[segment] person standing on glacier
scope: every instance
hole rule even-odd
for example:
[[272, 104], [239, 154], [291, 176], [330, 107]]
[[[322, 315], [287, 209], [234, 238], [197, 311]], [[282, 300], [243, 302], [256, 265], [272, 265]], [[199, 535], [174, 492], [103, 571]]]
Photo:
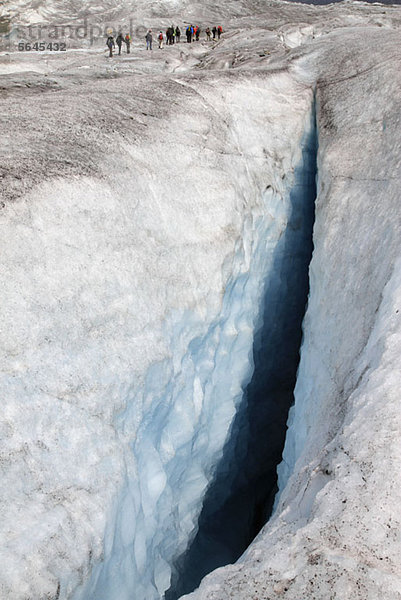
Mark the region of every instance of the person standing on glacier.
[[113, 49], [115, 46], [115, 44], [114, 39], [112, 35], [109, 35], [107, 39], [106, 44], [109, 49], [109, 57], [112, 57], [113, 55]]
[[174, 43], [174, 38], [175, 32], [173, 24], [172, 26], [168, 28], [166, 32], [167, 40], [166, 44], [169, 45], [173, 45]]
[[149, 50], [149, 49], [152, 50], [152, 44], [153, 40], [152, 31], [153, 30], [149, 29], [145, 37], [146, 41], [146, 49]]
[[123, 41], [123, 36], [121, 32], [120, 32], [117, 37], [116, 39], [116, 43], [118, 47], [118, 54], [121, 55], [121, 50], [122, 44], [124, 40]]
[[192, 24], [186, 29], [187, 43], [191, 43], [192, 41], [192, 40], [194, 29]]
[[162, 49], [163, 47], [163, 33], [164, 32], [160, 31], [158, 37], [159, 45], [159, 49]]
[[128, 55], [130, 52], [131, 37], [129, 33], [127, 33], [124, 39], [124, 40], [126, 44], [126, 49]]

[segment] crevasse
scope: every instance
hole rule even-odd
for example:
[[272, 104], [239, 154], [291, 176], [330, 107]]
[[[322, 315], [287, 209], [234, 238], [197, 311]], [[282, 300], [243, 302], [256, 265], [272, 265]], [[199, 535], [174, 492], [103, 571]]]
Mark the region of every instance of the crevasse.
[[[162, 597], [172, 582], [171, 599], [195, 587], [205, 572], [240, 555], [269, 514], [275, 489], [275, 468], [280, 459], [284, 439], [287, 410], [292, 401], [300, 339], [300, 328], [308, 290], [307, 271], [311, 253], [316, 152], [314, 115], [312, 110], [302, 143], [302, 160], [287, 176], [283, 194], [268, 186], [263, 195], [262, 211], [245, 218], [242, 237], [237, 242], [220, 314], [208, 325], [194, 312], [170, 314], [166, 322], [166, 336], [170, 338], [171, 358], [152, 366], [147, 375], [144, 387], [136, 395], [134, 405], [141, 399], [143, 411], [131, 449], [135, 457], [136, 472], [127, 471], [126, 481], [106, 534], [104, 561], [94, 571], [90, 582], [74, 596], [75, 600], [132, 600], [155, 600]], [[247, 504], [251, 507], [243, 518], [246, 525], [236, 539], [216, 540], [213, 565], [202, 558], [202, 538], [199, 548], [193, 543], [206, 493], [206, 520], [217, 522], [224, 513], [224, 526], [237, 517]], [[128, 407], [118, 423], [121, 430], [138, 417]], [[263, 473], [257, 470], [263, 445], [270, 462]], [[241, 493], [243, 480], [250, 484], [244, 498], [232, 503], [230, 499]], [[261, 489], [261, 482], [267, 475], [269, 483]], [[187, 557], [201, 567], [194, 570]], [[268, 434], [262, 429], [271, 422]], [[296, 330], [294, 344], [288, 343]]]
[[[286, 228], [276, 244], [266, 273], [257, 328], [254, 332], [253, 351], [254, 371], [237, 410], [216, 474], [206, 493], [195, 539], [176, 565], [178, 574], [171, 589], [166, 595], [167, 600], [173, 600], [193, 590], [207, 573], [222, 565], [235, 562], [248, 546], [270, 516], [277, 487], [277, 466], [280, 461], [285, 440], [288, 411], [292, 403], [298, 365], [301, 340], [301, 329], [309, 288], [308, 270], [313, 248], [312, 237], [316, 191], [316, 171], [317, 141], [314, 110], [312, 120], [302, 140], [302, 159], [295, 169], [293, 182], [289, 194], [289, 211], [286, 218]], [[259, 247], [257, 253], [264, 251]]]

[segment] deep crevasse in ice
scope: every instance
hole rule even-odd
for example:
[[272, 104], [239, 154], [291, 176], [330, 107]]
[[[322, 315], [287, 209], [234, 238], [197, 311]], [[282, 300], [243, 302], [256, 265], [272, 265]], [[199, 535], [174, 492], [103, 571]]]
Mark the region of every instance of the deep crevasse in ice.
[[[304, 221], [312, 209], [304, 206], [312, 200], [303, 194], [303, 185], [310, 186], [311, 172], [304, 173], [304, 159], [309, 170], [314, 134], [314, 112], [311, 104], [304, 116], [304, 131], [293, 154], [295, 162], [283, 176], [281, 190], [267, 187], [256, 210], [245, 219], [242, 233], [228, 267], [230, 274], [223, 297], [221, 311], [209, 324], [190, 310], [183, 314], [175, 310], [165, 323], [165, 335], [169, 342], [171, 358], [153, 365], [146, 375], [144, 385], [129, 402], [126, 410], [118, 418], [118, 425], [124, 431], [137, 430], [131, 447], [135, 463], [135, 472], [129, 475], [114, 510], [116, 519], [109, 521], [105, 544], [105, 561], [95, 571], [90, 582], [74, 597], [85, 598], [129, 600], [134, 592], [136, 597], [146, 600], [159, 599], [169, 587], [173, 560], [180, 556], [195, 533], [205, 491], [213, 476], [237, 410], [253, 372], [253, 345], [255, 334], [260, 328], [263, 312], [277, 301], [266, 288], [266, 282], [273, 277], [280, 279], [280, 254], [291, 252], [287, 244], [281, 244], [289, 221], [295, 237], [304, 238]], [[142, 406], [142, 416], [138, 425], [138, 405]]]
[[199, 517], [197, 534], [184, 554], [174, 564], [175, 575], [166, 599], [173, 600], [196, 587], [204, 575], [222, 565], [234, 562], [244, 551], [270, 516], [276, 488], [276, 468], [281, 456], [285, 438], [288, 409], [292, 403], [301, 341], [301, 325], [306, 305], [309, 286], [308, 270], [313, 247], [312, 238], [316, 192], [316, 166], [317, 140], [313, 110], [311, 120], [301, 142], [302, 157], [295, 168], [290, 191], [287, 190], [285, 226], [278, 239], [270, 229], [262, 231], [262, 235], [274, 240], [274, 244], [256, 244], [253, 258], [259, 278], [263, 280], [263, 292], [259, 300], [259, 317], [253, 331], [253, 373], [248, 385], [244, 386], [221, 458], [216, 466], [214, 476], [203, 499], [202, 511]]

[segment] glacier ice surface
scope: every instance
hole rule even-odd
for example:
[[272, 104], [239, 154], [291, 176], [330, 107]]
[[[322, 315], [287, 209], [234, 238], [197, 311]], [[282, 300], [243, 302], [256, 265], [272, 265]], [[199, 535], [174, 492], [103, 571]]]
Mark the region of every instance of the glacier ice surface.
[[[399, 240], [399, 9], [350, 3], [325, 9], [272, 2], [263, 24], [246, 2], [189, 8], [204, 18], [221, 13], [229, 33], [215, 48], [172, 48], [169, 58], [145, 55], [138, 40], [135, 59], [107, 65], [100, 50], [70, 52], [65, 56], [1, 54], [3, 122], [1, 240], [2, 315], [0, 328], [2, 409], [0, 591], [5, 599], [60, 598], [112, 600], [160, 598], [170, 581], [172, 563], [192, 538], [203, 499], [244, 389], [253, 371], [252, 347], [259, 320], [264, 281], [275, 246], [287, 225], [289, 194], [316, 91], [319, 140], [319, 182], [309, 302], [298, 379], [283, 463], [279, 470], [281, 493], [274, 517], [240, 561], [207, 577], [191, 598], [248, 598], [254, 595], [326, 598], [329, 592], [340, 598], [400, 598], [399, 493], [394, 474], [399, 472], [398, 360], [400, 339], [398, 308], [400, 297]], [[41, 18], [61, 15], [60, 3], [52, 2]]]

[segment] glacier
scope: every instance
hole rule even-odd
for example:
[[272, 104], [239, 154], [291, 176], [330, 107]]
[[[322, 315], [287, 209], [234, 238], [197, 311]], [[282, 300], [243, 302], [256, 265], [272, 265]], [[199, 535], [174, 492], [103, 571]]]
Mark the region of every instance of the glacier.
[[[101, 48], [77, 48], [61, 56], [5, 52], [0, 53], [2, 120], [1, 175], [2, 316], [0, 333], [2, 394], [0, 594], [6, 599], [147, 600], [161, 599], [177, 577], [196, 534], [203, 504], [236, 426], [235, 421], [266, 345], [260, 346], [260, 330], [277, 308], [275, 285], [286, 286], [282, 269], [300, 268], [284, 240], [298, 239], [307, 270], [310, 252], [311, 205], [316, 191], [316, 215], [301, 355], [282, 462], [278, 468], [279, 492], [272, 517], [239, 561], [209, 574], [190, 598], [327, 598], [396, 599], [401, 596], [398, 474], [400, 462], [398, 401], [399, 304], [400, 300], [399, 131], [400, 77], [398, 73], [400, 8], [347, 2], [325, 8], [285, 3], [230, 2], [224, 6], [172, 4], [166, 17], [166, 4], [137, 5], [148, 25], [186, 13], [200, 20], [221, 18], [227, 33], [216, 46], [180, 44], [159, 55], [147, 56], [140, 41], [134, 41], [131, 56], [109, 65]], [[40, 16], [65, 15], [55, 1]], [[234, 474], [230, 470], [220, 484], [229, 490]], [[117, 18], [129, 13], [122, 3]]]

